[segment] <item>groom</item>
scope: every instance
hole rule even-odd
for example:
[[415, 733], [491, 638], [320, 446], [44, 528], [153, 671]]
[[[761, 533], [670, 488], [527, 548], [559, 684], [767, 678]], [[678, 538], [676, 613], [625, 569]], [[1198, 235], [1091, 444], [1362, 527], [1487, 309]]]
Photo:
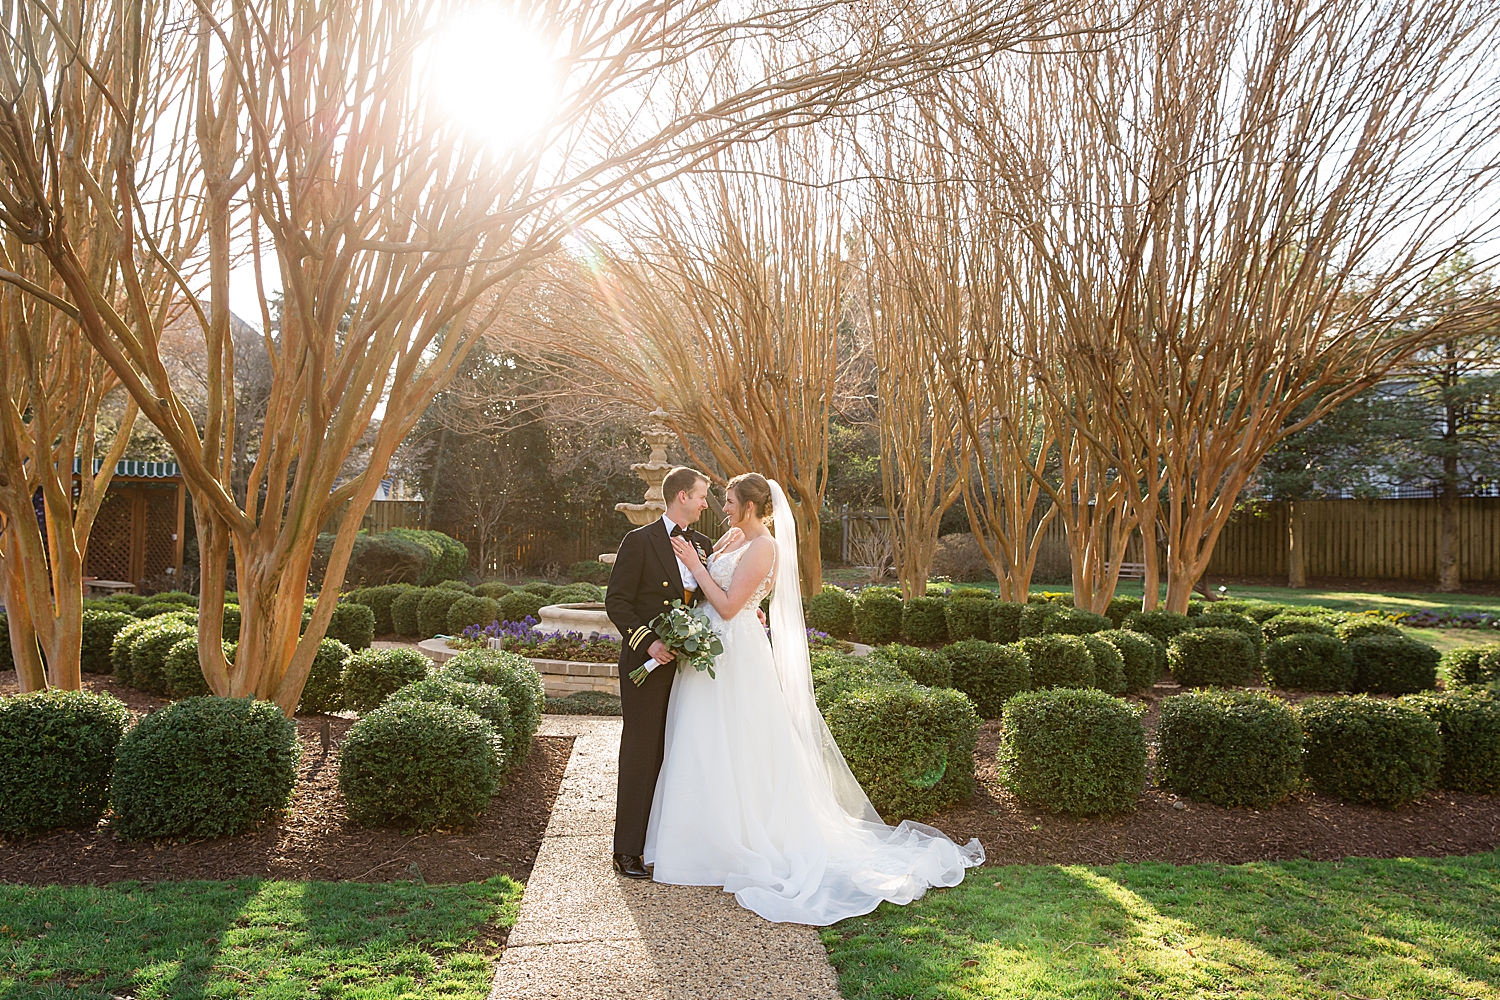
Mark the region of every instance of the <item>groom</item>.
[[[623, 730], [620, 748], [613, 863], [616, 871], [630, 878], [650, 878], [642, 857], [654, 790], [663, 759], [667, 708], [675, 670], [671, 654], [648, 625], [676, 599], [691, 604], [697, 595], [697, 583], [688, 568], [675, 557], [670, 540], [673, 534], [685, 536], [705, 562], [713, 544], [709, 537], [689, 528], [708, 506], [708, 478], [695, 470], [679, 466], [668, 473], [662, 485], [666, 508], [663, 518], [629, 532], [621, 542], [611, 575], [605, 600], [607, 614], [623, 636], [618, 668], [621, 690]], [[629, 673], [650, 658], [663, 665], [652, 670], [639, 687], [629, 679]]]

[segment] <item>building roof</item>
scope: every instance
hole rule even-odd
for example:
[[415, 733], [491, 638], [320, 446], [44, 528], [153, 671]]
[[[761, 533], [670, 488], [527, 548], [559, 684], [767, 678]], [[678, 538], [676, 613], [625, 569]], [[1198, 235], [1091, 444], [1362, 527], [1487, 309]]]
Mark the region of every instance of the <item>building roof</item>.
[[[114, 476], [142, 478], [180, 478], [181, 474], [178, 463], [173, 462], [122, 460], [116, 463]], [[75, 457], [73, 472], [80, 475], [82, 470], [81, 458]], [[93, 473], [97, 474], [103, 463], [101, 459], [94, 459], [93, 464]]]

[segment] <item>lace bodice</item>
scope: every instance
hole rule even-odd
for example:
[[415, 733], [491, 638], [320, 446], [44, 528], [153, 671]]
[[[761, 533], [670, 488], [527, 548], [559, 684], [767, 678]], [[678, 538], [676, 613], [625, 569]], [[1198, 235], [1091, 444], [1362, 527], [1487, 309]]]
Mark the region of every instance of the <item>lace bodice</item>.
[[[741, 556], [749, 549], [747, 544], [728, 552], [713, 554], [707, 566], [710, 575], [714, 582], [727, 592], [736, 570]], [[771, 570], [746, 604], [744, 609], [753, 611], [771, 591], [775, 570], [774, 561]]]

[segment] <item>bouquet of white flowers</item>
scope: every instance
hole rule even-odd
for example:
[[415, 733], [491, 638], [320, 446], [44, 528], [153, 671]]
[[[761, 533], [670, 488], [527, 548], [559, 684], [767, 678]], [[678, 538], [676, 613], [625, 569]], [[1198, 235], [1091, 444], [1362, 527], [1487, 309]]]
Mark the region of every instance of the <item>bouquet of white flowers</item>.
[[[721, 637], [712, 629], [707, 613], [675, 600], [669, 609], [653, 619], [649, 627], [673, 654], [678, 665], [690, 664], [699, 671], [707, 671], [711, 678], [716, 678], [713, 667], [715, 657], [723, 652]], [[638, 686], [644, 682], [650, 671], [659, 665], [654, 658], [629, 673], [630, 679]]]

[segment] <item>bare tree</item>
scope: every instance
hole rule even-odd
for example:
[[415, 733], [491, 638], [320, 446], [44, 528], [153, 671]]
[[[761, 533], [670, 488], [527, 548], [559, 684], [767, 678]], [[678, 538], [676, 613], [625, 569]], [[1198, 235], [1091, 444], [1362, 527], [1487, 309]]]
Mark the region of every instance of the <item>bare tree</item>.
[[[997, 186], [985, 163], [969, 146], [950, 144], [941, 101], [924, 92], [891, 112], [863, 145], [867, 189], [872, 193], [865, 217], [879, 248], [872, 274], [883, 302], [902, 302], [930, 345], [916, 351], [915, 366], [892, 366], [881, 371], [885, 387], [907, 378], [918, 384], [896, 391], [916, 401], [924, 390], [946, 396], [947, 405], [929, 404], [953, 417], [956, 445], [951, 464], [979, 549], [998, 582], [1002, 599], [1025, 601], [1044, 534], [1060, 507], [1046, 501], [1051, 484], [1042, 471], [1055, 451], [1054, 434], [1037, 402], [1030, 364], [1020, 345], [1029, 330], [1031, 297], [1026, 276], [1015, 272], [1013, 223], [991, 194]], [[899, 447], [890, 453], [915, 465], [897, 469], [901, 482], [921, 482], [930, 472], [930, 453]], [[921, 513], [924, 524], [943, 514], [936, 506], [949, 498], [947, 491], [931, 491]], [[871, 325], [877, 337], [893, 330], [882, 314]], [[901, 431], [881, 420], [886, 440], [897, 442]], [[895, 416], [884, 389], [876, 394], [888, 418]], [[927, 545], [925, 534], [908, 537], [910, 544]], [[877, 343], [876, 352], [884, 357], [888, 345]]]
[[837, 342], [845, 304], [846, 281], [837, 146], [811, 130], [781, 132], [761, 144], [726, 150], [675, 185], [660, 187], [632, 203], [632, 215], [611, 220], [623, 245], [595, 244], [594, 253], [603, 264], [589, 284], [595, 304], [592, 317], [551, 323], [553, 348], [596, 370], [614, 399], [662, 407], [692, 461], [730, 475], [757, 470], [783, 484], [795, 515], [804, 592], [821, 589], [820, 512], [826, 482], [828, 429], [838, 372]]
[[[516, 31], [533, 36], [557, 86], [552, 116], [534, 131], [503, 146], [469, 137], [436, 106], [428, 83], [434, 34], [464, 8], [442, 0], [397, 5], [305, 0], [198, 0], [187, 13], [149, 0], [10, 1], [2, 9], [10, 74], [0, 95], [0, 226], [38, 248], [58, 276], [66, 294], [16, 286], [69, 313], [176, 452], [193, 499], [202, 565], [200, 663], [216, 694], [270, 699], [292, 712], [330, 617], [360, 520], [401, 440], [486, 327], [508, 284], [590, 218], [737, 141], [754, 140], [1044, 31], [1055, 5], [977, 0], [932, 18], [909, 18], [903, 7], [827, 2], [747, 9], [733, 21], [708, 0], [637, 6], [603, 0], [512, 7]], [[258, 275], [273, 260], [286, 293], [278, 335], [262, 315], [273, 372], [262, 438], [241, 499], [233, 491], [236, 396], [228, 295], [230, 268], [246, 248]], [[208, 361], [207, 410], [200, 424], [172, 385], [158, 348], [163, 322], [143, 296], [143, 270], [168, 268], [201, 329]], [[64, 202], [70, 196], [112, 221], [115, 275], [130, 304], [118, 311], [79, 257], [90, 237]], [[312, 622], [299, 639], [301, 606], [318, 526], [347, 505]], [[757, 65], [757, 48], [774, 44], [800, 55], [708, 103], [698, 98], [714, 66]], [[154, 180], [142, 174], [142, 157], [104, 155], [93, 136], [115, 131], [172, 152], [170, 174]], [[231, 552], [243, 614], [240, 649], [232, 666], [222, 656], [218, 623]], [[365, 472], [340, 480], [343, 464], [384, 406]], [[167, 70], [187, 85], [165, 99], [152, 82]], [[84, 138], [66, 164], [55, 154], [72, 132]], [[182, 212], [179, 224], [163, 225], [163, 211]], [[109, 109], [91, 120], [79, 109]], [[63, 190], [73, 176], [82, 195]]]
[[[8, 396], [0, 407], [0, 602], [6, 607], [11, 648], [21, 692], [50, 688], [81, 689], [82, 577], [89, 535], [137, 413], [133, 400], [128, 404], [109, 447], [100, 455], [97, 450], [98, 415], [102, 400], [119, 382], [79, 333], [70, 316], [9, 285], [0, 289], [0, 381]], [[0, 239], [0, 267], [54, 294], [60, 291], [43, 257], [13, 238]], [[41, 517], [34, 505], [39, 496], [42, 502]], [[74, 459], [79, 465], [75, 490]]]
[[[1138, 523], [1164, 526], [1169, 609], [1183, 612], [1241, 489], [1270, 446], [1370, 384], [1427, 343], [1472, 327], [1487, 313], [1424, 280], [1492, 224], [1476, 207], [1494, 186], [1500, 107], [1494, 75], [1480, 68], [1500, 28], [1489, 5], [1461, 0], [1432, 0], [1375, 8], [1359, 1], [1190, 3], [1155, 10], [1152, 22], [1108, 47], [1058, 56], [1050, 50], [1003, 61], [996, 75], [968, 74], [954, 93], [952, 115], [971, 119], [965, 134], [995, 159], [1032, 271], [1045, 279], [1055, 347], [1088, 395], [1073, 424], [1132, 487], [1123, 491]], [[1315, 398], [1303, 421], [1288, 420], [1295, 409]]]

